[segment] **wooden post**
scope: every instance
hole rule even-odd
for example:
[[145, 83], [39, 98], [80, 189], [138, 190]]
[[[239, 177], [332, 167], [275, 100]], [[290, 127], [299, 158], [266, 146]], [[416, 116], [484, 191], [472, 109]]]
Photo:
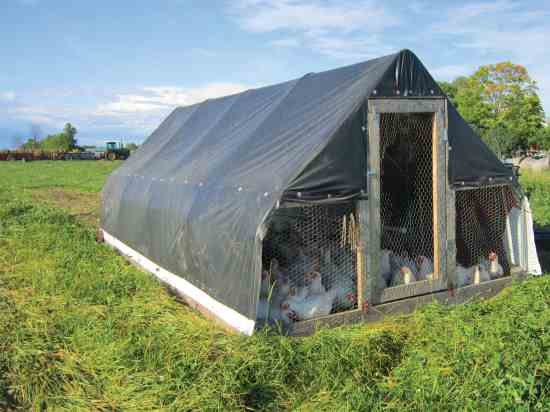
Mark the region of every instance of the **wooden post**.
[[448, 125], [447, 102], [445, 99], [445, 110], [443, 114], [445, 127], [444, 128], [442, 137], [445, 142], [444, 148], [445, 152], [445, 159], [446, 203], [446, 223], [447, 227], [446, 236], [446, 275], [443, 279], [450, 287], [449, 282], [455, 282], [456, 258], [456, 202], [455, 191], [450, 182], [448, 173], [450, 152], [452, 148], [448, 139]]
[[442, 104], [434, 114], [432, 149], [432, 157], [433, 165], [432, 169], [433, 203], [433, 228], [434, 250], [434, 279], [438, 279], [444, 277], [446, 273], [446, 264], [445, 257], [446, 253], [447, 221], [446, 223], [447, 200], [446, 196], [447, 190], [447, 149], [445, 108]]
[[368, 220], [367, 224], [368, 232], [367, 265], [364, 295], [370, 304], [378, 303], [374, 294], [376, 285], [376, 277], [380, 275], [381, 232], [380, 207], [380, 114], [376, 112], [376, 105], [368, 105], [368, 159], [367, 163], [368, 189]]

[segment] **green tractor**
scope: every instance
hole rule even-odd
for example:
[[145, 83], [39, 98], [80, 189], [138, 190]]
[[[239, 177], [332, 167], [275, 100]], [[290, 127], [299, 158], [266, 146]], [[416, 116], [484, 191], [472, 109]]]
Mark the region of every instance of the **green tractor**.
[[106, 143], [106, 149], [104, 154], [104, 158], [110, 160], [124, 160], [128, 158], [130, 154], [130, 150], [126, 148], [119, 142], [110, 141]]

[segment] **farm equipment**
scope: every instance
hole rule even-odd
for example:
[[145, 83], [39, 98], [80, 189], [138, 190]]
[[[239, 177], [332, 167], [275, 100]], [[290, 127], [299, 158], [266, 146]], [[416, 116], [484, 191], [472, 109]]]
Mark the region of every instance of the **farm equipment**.
[[69, 152], [62, 150], [47, 150], [35, 149], [33, 150], [8, 150], [0, 151], [0, 161], [23, 161], [46, 160], [56, 160], [79, 159], [92, 160], [96, 158], [94, 153], [88, 152]]
[[130, 154], [130, 150], [123, 147], [122, 143], [118, 143], [113, 141], [108, 141], [110, 142], [106, 142], [106, 149], [104, 154], [104, 158], [110, 160], [124, 160], [128, 158]]
[[39, 160], [43, 157], [47, 157], [47, 154], [40, 151], [11, 150], [8, 150], [0, 152], [0, 160], [13, 161], [24, 161]]
[[63, 154], [63, 160], [95, 160], [96, 158], [95, 154], [93, 152], [85, 151], [81, 151], [79, 152], [67, 152]]

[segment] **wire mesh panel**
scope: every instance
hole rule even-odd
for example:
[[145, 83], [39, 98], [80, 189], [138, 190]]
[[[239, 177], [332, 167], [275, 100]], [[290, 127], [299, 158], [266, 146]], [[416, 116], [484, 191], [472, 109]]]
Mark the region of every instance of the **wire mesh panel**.
[[382, 259], [381, 264], [382, 287], [395, 286], [433, 277], [434, 238], [433, 233], [433, 163], [432, 138], [434, 118], [433, 113], [382, 113], [380, 117], [380, 207]]
[[493, 279], [510, 274], [510, 260], [505, 245], [505, 236], [507, 215], [513, 207], [517, 207], [517, 201], [511, 186], [500, 186], [456, 191], [456, 214], [457, 272], [459, 286], [474, 282], [474, 278], [467, 273], [473, 273], [472, 268], [479, 267], [482, 281]]
[[263, 266], [261, 294], [258, 310], [258, 318], [273, 321], [290, 322], [311, 319], [334, 313], [353, 309], [357, 307], [357, 267], [358, 221], [354, 204], [350, 202], [336, 205], [317, 205], [282, 208], [276, 210], [270, 215], [268, 231], [264, 240], [262, 256]]

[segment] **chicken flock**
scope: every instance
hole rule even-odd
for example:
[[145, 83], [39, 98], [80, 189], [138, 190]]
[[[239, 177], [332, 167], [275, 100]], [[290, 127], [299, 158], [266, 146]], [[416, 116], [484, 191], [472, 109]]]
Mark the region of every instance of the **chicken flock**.
[[[260, 296], [256, 318], [271, 322], [281, 322], [287, 325], [293, 322], [321, 317], [331, 313], [353, 309], [357, 303], [357, 277], [353, 262], [352, 250], [340, 249], [336, 257], [330, 247], [317, 254], [308, 254], [301, 246], [296, 255], [284, 268], [275, 257], [268, 262], [270, 267], [263, 269]], [[380, 290], [390, 287], [409, 284], [413, 282], [432, 279], [434, 270], [433, 262], [426, 256], [411, 257], [406, 253], [396, 253], [383, 248], [380, 259], [380, 274], [376, 281], [376, 288]], [[455, 286], [462, 287], [471, 284], [476, 284], [503, 276], [504, 272], [495, 252], [490, 252], [487, 257], [482, 258], [479, 264], [468, 267], [457, 265]]]

